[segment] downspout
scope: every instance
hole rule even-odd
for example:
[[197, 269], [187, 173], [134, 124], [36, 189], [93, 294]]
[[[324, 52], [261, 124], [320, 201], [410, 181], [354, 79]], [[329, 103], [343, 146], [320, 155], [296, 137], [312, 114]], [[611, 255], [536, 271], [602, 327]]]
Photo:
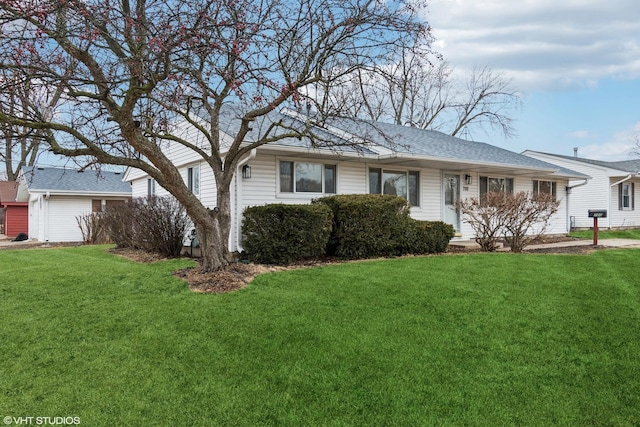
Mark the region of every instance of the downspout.
[[42, 222], [44, 223], [44, 227], [43, 234], [44, 240], [47, 244], [49, 241], [49, 205], [50, 193], [48, 190], [44, 196], [43, 195], [44, 205], [44, 217]]
[[236, 180], [237, 184], [236, 188], [234, 221], [236, 222], [236, 231], [237, 239], [236, 248], [238, 252], [243, 252], [241, 228], [242, 222], [240, 218], [242, 211], [243, 184], [242, 169], [247, 163], [255, 158], [258, 150], [255, 148], [250, 151], [248, 156], [238, 162], [236, 173]]
[[568, 226], [567, 228], [570, 232], [571, 230], [571, 220], [570, 205], [570, 201], [571, 189], [583, 186], [587, 184], [590, 178], [586, 178], [588, 179], [584, 179], [584, 182], [571, 186], [566, 186], [565, 190], [567, 195], [566, 219], [566, 222]]

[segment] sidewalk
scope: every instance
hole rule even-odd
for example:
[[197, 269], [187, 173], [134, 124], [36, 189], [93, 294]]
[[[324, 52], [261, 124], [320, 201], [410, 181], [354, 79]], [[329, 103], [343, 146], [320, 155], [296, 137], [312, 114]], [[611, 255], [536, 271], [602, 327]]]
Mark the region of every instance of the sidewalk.
[[42, 245], [43, 243], [35, 241], [36, 240], [28, 240], [16, 242], [13, 241], [5, 235], [4, 234], [0, 234], [0, 247], [12, 247], [31, 246]]
[[[630, 239], [598, 239], [598, 246], [612, 247], [617, 248], [640, 248], [640, 240]], [[585, 239], [586, 240], [578, 240], [545, 244], [527, 246], [527, 249], [540, 249], [556, 247], [585, 246], [593, 246], [593, 241]]]
[[[529, 245], [525, 247], [525, 251], [528, 250], [569, 247], [582, 246], [593, 246], [593, 241], [590, 239], [585, 239], [581, 240], [574, 240], [550, 243]], [[598, 246], [613, 248], [640, 248], [640, 240], [630, 239], [598, 239]], [[470, 250], [479, 249], [479, 245], [474, 240], [469, 240], [465, 241], [452, 241], [449, 246], [457, 248]], [[507, 251], [510, 249], [501, 247], [497, 251]]]

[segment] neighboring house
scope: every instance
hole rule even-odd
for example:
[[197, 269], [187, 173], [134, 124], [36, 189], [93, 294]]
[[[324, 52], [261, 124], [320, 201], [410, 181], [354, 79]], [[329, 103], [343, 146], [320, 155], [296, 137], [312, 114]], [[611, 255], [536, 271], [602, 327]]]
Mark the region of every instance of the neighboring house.
[[[313, 129], [317, 136], [340, 146], [332, 148], [315, 148], [308, 138], [291, 138], [260, 146], [240, 163], [232, 187], [232, 226], [229, 244], [230, 251], [242, 250], [241, 227], [243, 210], [249, 206], [277, 203], [309, 203], [314, 199], [335, 194], [385, 193], [398, 195], [407, 199], [411, 206], [411, 217], [421, 220], [441, 220], [453, 225], [457, 233], [457, 238], [466, 240], [474, 237], [471, 227], [463, 221], [454, 204], [462, 198], [477, 197], [486, 191], [531, 192], [535, 190], [553, 192], [561, 202], [560, 210], [548, 228], [547, 233], [567, 233], [565, 193], [569, 180], [585, 178], [582, 174], [484, 143], [463, 140], [439, 132], [388, 124], [359, 122], [351, 120], [333, 120], [331, 125]], [[215, 182], [211, 171], [195, 152], [177, 144], [168, 143], [162, 147], [182, 173], [185, 182], [207, 207], [216, 207]], [[128, 168], [124, 179], [132, 184], [133, 197], [169, 194], [144, 172]], [[272, 113], [253, 126], [253, 137], [270, 123], [281, 121], [290, 126], [304, 124], [305, 117], [294, 111], [284, 110]], [[222, 146], [238, 126], [232, 114], [226, 114], [220, 128], [227, 131], [222, 137]], [[184, 136], [198, 146], [198, 138], [184, 127]], [[351, 143], [368, 141], [358, 148]]]
[[0, 181], [0, 233], [12, 238], [17, 236], [20, 233], [27, 233], [28, 229], [28, 211], [27, 202], [16, 202], [17, 188], [17, 182], [13, 181]]
[[125, 202], [131, 198], [131, 188], [129, 184], [122, 181], [123, 174], [119, 172], [86, 170], [84, 171], [61, 168], [24, 167], [20, 175], [17, 200], [28, 203], [29, 212], [28, 225], [28, 238], [44, 242], [81, 242], [83, 237], [76, 218], [89, 213], [102, 211], [109, 207]]
[[640, 187], [640, 159], [624, 161], [610, 162], [587, 159], [575, 156], [569, 156], [532, 151], [524, 151], [524, 155], [551, 163], [580, 172], [592, 178], [588, 180], [572, 180], [569, 184], [571, 188], [569, 211], [572, 227], [581, 228], [593, 227], [593, 219], [588, 216], [588, 210], [607, 209], [607, 217], [598, 219], [598, 226], [607, 228], [640, 227], [640, 205], [636, 208], [636, 200]]

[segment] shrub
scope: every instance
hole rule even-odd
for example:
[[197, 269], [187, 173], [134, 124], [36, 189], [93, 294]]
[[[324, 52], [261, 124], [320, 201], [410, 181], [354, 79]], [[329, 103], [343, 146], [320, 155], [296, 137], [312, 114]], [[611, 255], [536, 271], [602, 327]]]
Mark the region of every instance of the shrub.
[[506, 212], [504, 237], [512, 252], [520, 252], [533, 241], [545, 233], [547, 225], [551, 217], [557, 212], [560, 202], [550, 194], [540, 193], [532, 195], [523, 191], [514, 195], [508, 199], [509, 207]]
[[462, 200], [458, 203], [458, 207], [465, 217], [465, 222], [469, 223], [476, 236], [476, 241], [483, 251], [496, 251], [498, 237], [503, 236], [513, 252], [521, 252], [523, 248], [545, 232], [548, 221], [558, 210], [559, 202], [550, 195], [540, 193], [535, 195], [524, 192], [509, 194], [497, 192], [489, 192], [480, 199], [474, 198]]
[[295, 261], [324, 255], [331, 230], [332, 212], [327, 206], [318, 204], [310, 205], [297, 205], [269, 204], [271, 205], [249, 207], [245, 209], [242, 230], [244, 238], [243, 245], [250, 260], [256, 262], [274, 264], [288, 264]]
[[105, 243], [108, 241], [108, 236], [106, 232], [102, 213], [96, 212], [92, 213], [89, 213], [75, 217], [83, 237], [83, 242], [92, 244]]
[[333, 215], [333, 227], [327, 250], [328, 254], [348, 259], [354, 259], [381, 256], [393, 256], [407, 253], [407, 230], [410, 226], [409, 207], [405, 199], [389, 195], [361, 194], [357, 195], [339, 195], [322, 198], [313, 202], [327, 205], [331, 208]]
[[102, 217], [105, 230], [111, 241], [115, 244], [117, 248], [122, 248], [141, 249], [137, 239], [138, 227], [135, 221], [136, 212], [140, 203], [140, 199], [134, 199], [129, 202], [115, 207], [110, 207], [103, 213]]
[[139, 249], [160, 254], [169, 257], [176, 257], [180, 255], [187, 230], [191, 223], [182, 205], [172, 197], [137, 198], [124, 205], [108, 209], [104, 214], [105, 227], [110, 238], [118, 247], [125, 248]]
[[446, 252], [450, 240], [454, 237], [455, 231], [452, 225], [439, 221], [419, 221], [415, 220], [410, 223], [407, 235], [407, 244], [406, 253], [418, 255], [418, 254], [441, 253]]

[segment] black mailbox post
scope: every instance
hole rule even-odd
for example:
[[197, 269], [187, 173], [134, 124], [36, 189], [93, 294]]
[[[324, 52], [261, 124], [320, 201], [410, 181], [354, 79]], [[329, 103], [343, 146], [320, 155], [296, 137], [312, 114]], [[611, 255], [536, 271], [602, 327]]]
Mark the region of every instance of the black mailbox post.
[[607, 209], [588, 209], [588, 217], [593, 218], [594, 222], [593, 231], [593, 245], [597, 247], [598, 241], [598, 218], [607, 218]]

